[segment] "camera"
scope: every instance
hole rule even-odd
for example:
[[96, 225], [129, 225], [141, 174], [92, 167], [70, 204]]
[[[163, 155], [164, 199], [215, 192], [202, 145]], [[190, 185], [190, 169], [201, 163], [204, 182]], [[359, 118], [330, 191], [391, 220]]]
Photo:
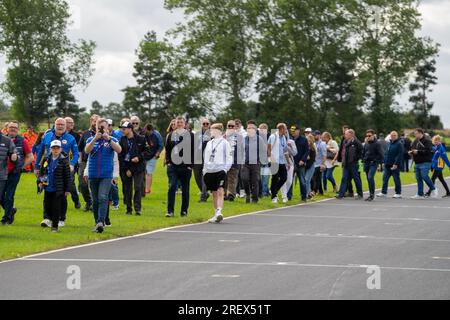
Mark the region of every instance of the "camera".
[[99, 132], [102, 134], [106, 133], [105, 132], [103, 127], [101, 127], [100, 129], [99, 127]]

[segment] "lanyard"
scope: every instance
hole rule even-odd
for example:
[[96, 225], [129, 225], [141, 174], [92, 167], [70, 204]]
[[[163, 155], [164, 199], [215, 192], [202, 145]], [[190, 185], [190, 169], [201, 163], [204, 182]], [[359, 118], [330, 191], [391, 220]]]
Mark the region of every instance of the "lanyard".
[[212, 149], [212, 153], [214, 156], [218, 147], [223, 141], [223, 139], [221, 139], [216, 146], [215, 148], [214, 145], [213, 140], [211, 143]]

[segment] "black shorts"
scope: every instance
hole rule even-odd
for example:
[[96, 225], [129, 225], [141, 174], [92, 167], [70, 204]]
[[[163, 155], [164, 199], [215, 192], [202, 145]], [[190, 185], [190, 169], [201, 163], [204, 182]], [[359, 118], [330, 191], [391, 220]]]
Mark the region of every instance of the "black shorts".
[[225, 171], [219, 171], [221, 172], [211, 173], [207, 173], [205, 174], [203, 179], [208, 191], [216, 191], [220, 188], [224, 188], [225, 187], [226, 179], [226, 175]]

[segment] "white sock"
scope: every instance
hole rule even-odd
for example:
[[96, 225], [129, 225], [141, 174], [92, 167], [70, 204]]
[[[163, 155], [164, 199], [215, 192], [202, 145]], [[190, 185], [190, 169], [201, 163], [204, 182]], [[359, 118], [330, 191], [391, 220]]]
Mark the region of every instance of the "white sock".
[[217, 208], [216, 211], [216, 216], [219, 215], [223, 214], [222, 213], [222, 208]]

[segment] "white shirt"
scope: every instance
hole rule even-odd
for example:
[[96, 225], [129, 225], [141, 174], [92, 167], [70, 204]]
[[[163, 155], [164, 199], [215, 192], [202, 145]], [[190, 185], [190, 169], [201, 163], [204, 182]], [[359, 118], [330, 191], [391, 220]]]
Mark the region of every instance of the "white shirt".
[[218, 137], [220, 138], [215, 138], [208, 142], [204, 152], [204, 161], [203, 174], [210, 173], [214, 173], [222, 171], [228, 172], [233, 164], [233, 151], [228, 141], [222, 137]]

